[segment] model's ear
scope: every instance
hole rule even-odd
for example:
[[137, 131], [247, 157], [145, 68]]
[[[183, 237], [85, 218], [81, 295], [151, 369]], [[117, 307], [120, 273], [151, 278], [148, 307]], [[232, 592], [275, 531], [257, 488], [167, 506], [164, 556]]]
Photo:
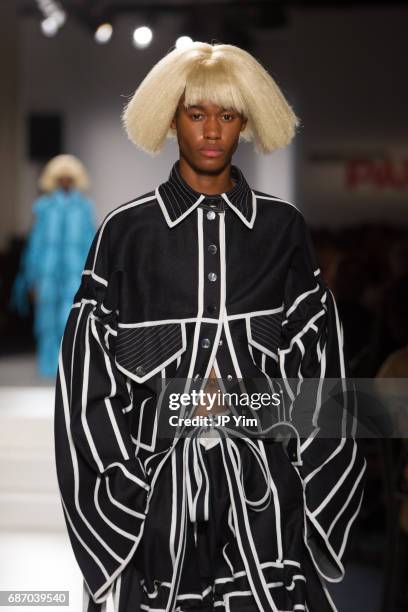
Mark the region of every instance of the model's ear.
[[241, 126], [240, 131], [243, 131], [246, 127], [248, 120], [246, 117], [242, 117], [242, 122]]

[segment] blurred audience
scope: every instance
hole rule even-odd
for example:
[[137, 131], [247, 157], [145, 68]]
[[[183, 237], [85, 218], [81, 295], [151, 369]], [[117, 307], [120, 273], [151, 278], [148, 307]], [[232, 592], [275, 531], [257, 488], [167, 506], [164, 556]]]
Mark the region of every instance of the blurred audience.
[[[313, 235], [319, 263], [326, 281], [334, 293], [343, 325], [345, 347], [350, 363], [350, 375], [356, 378], [391, 378], [408, 379], [408, 230], [389, 226], [365, 224], [336, 231], [320, 230]], [[408, 591], [406, 583], [408, 564], [408, 447], [407, 438], [395, 438], [386, 439], [361, 439], [368, 464], [364, 499], [359, 518], [359, 537], [354, 543], [354, 557], [364, 563], [382, 567], [383, 579], [382, 610], [397, 612], [408, 609]], [[398, 414], [405, 420], [399, 429], [401, 437], [406, 430], [406, 401]]]
[[324, 278], [335, 295], [344, 329], [345, 344], [351, 367], [351, 374], [355, 377], [374, 377], [385, 360], [390, 354], [408, 343], [404, 330], [403, 320], [408, 317], [408, 229], [402, 229], [386, 226], [368, 224], [341, 229], [336, 231], [320, 230], [313, 234], [318, 259]]

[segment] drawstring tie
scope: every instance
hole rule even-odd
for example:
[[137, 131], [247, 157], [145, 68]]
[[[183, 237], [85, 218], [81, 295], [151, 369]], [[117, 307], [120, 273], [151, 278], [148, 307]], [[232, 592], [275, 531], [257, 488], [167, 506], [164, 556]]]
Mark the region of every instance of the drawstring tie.
[[[265, 492], [257, 499], [249, 499], [246, 495], [243, 478], [243, 469], [239, 447], [235, 441], [225, 436], [221, 427], [216, 427], [220, 434], [220, 444], [230, 496], [234, 531], [252, 592], [259, 610], [266, 612], [279, 612], [272, 598], [259, 561], [248, 518], [247, 507], [259, 512], [265, 510], [271, 501], [272, 493], [277, 496], [276, 488], [271, 477], [263, 443], [260, 439], [254, 441], [248, 438], [241, 438], [252, 452], [258, 464], [260, 475], [265, 483]], [[210, 483], [202, 446], [198, 438], [204, 428], [198, 428], [192, 435], [178, 441], [183, 445], [183, 459], [182, 472], [185, 485], [182, 489], [182, 511], [178, 519], [180, 523], [180, 534], [178, 550], [174, 561], [173, 574], [166, 612], [173, 612], [184, 558], [188, 518], [192, 522], [209, 520], [209, 505]], [[282, 561], [282, 542], [278, 541], [279, 556], [278, 561]], [[280, 522], [280, 513], [275, 511], [277, 523]], [[277, 534], [280, 534], [280, 529], [277, 525]]]

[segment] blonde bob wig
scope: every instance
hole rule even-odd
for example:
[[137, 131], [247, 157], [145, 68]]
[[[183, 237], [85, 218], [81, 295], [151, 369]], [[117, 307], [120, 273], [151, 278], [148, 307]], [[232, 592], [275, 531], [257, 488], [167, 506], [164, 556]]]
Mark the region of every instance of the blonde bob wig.
[[267, 153], [289, 144], [295, 134], [295, 129], [300, 123], [275, 81], [254, 57], [239, 47], [227, 44], [194, 42], [188, 48], [172, 50], [153, 67], [138, 87], [123, 113], [122, 117], [125, 129], [131, 141], [145, 151], [153, 155], [161, 150], [167, 138], [176, 138], [176, 132], [170, 125], [183, 93], [185, 106], [197, 104], [201, 101], [210, 101], [224, 108], [233, 109], [248, 119], [246, 127], [240, 134], [240, 139], [254, 142], [255, 150], [260, 153]]
[[79, 159], [72, 155], [66, 154], [61, 154], [51, 159], [45, 166], [39, 179], [38, 184], [42, 191], [50, 192], [54, 190], [58, 187], [58, 180], [62, 177], [67, 176], [71, 178], [76, 189], [83, 191], [87, 190], [90, 186], [88, 175], [83, 164]]

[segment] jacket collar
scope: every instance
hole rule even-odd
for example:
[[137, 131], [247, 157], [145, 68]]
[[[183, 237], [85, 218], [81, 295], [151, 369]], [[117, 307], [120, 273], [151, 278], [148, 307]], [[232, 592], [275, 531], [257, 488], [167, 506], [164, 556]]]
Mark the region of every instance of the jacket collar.
[[[182, 177], [179, 171], [179, 161], [176, 161], [171, 170], [168, 180], [157, 187], [155, 193], [167, 223], [171, 227], [177, 224], [191, 212], [201, 203], [206, 204], [207, 202], [214, 201], [214, 196], [198, 193], [190, 187]], [[254, 193], [249, 186], [242, 172], [237, 166], [231, 165], [231, 176], [235, 184], [231, 189], [223, 193], [219, 194], [223, 199], [238, 216], [245, 225], [252, 229], [253, 227], [256, 215], [256, 198]]]

